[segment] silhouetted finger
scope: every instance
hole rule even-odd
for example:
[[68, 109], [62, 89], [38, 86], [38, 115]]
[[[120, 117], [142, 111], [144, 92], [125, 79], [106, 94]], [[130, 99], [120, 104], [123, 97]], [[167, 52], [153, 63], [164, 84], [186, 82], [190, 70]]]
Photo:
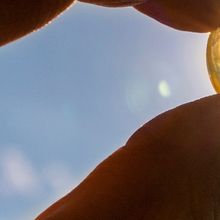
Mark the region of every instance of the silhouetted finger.
[[37, 220], [98, 220], [102, 219], [109, 220], [138, 220], [149, 219], [153, 220], [196, 219], [204, 220], [213, 219], [218, 219], [220, 215], [219, 207], [220, 201], [220, 96], [217, 95], [187, 104], [167, 112], [157, 117], [138, 130], [128, 141], [125, 147], [121, 148], [103, 162], [76, 188], [61, 200], [57, 202], [37, 218]]
[[33, 31], [38, 29], [46, 24], [58, 15], [74, 2], [74, 0], [1, 0], [0, 3], [0, 46], [22, 37], [27, 34]]
[[133, 6], [144, 3], [145, 2], [147, 1], [145, 0], [79, 0], [79, 1], [92, 4], [103, 6], [110, 7], [120, 7]]
[[188, 31], [199, 32], [209, 32], [216, 29], [220, 26], [220, 1], [218, 0], [159, 0], [148, 0], [147, 2], [134, 7], [141, 12], [161, 22], [162, 23], [172, 27], [176, 29]]

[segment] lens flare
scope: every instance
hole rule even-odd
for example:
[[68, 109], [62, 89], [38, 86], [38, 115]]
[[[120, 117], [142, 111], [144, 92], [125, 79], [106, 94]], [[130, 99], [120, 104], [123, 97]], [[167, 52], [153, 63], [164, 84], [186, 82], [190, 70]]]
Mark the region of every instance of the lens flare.
[[158, 85], [158, 91], [159, 93], [162, 97], [166, 98], [170, 97], [171, 93], [169, 83], [168, 85], [167, 81], [163, 80], [161, 80]]

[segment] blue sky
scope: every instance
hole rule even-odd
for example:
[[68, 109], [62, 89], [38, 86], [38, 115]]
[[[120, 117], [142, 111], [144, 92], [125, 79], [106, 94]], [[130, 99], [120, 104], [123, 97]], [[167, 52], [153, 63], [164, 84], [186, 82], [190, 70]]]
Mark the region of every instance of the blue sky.
[[45, 28], [22, 39], [0, 49], [0, 104], [0, 203], [1, 207], [0, 220], [28, 220], [32, 219], [49, 205], [74, 187], [101, 161], [108, 155], [124, 144], [130, 135], [139, 127], [158, 114], [183, 103], [214, 93], [208, 77], [205, 60], [206, 43], [208, 35], [177, 31], [163, 25], [139, 13], [132, 8], [112, 9], [77, 3], [65, 13]]

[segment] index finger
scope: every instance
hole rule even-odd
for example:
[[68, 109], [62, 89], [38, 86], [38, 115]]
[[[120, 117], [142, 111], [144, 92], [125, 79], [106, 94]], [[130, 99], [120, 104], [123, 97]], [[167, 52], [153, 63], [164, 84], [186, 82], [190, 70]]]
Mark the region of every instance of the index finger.
[[135, 7], [136, 9], [145, 14], [155, 19], [164, 24], [176, 29], [195, 32], [209, 32], [214, 30], [220, 26], [220, 1], [218, 0], [158, 0], [149, 0], [144, 3], [136, 6]]
[[31, 32], [38, 29], [43, 26], [47, 24], [47, 23], [58, 15], [74, 2], [74, 0], [36, 0], [38, 1], [32, 0], [1, 0], [0, 3], [0, 46], [15, 40], [26, 35]]

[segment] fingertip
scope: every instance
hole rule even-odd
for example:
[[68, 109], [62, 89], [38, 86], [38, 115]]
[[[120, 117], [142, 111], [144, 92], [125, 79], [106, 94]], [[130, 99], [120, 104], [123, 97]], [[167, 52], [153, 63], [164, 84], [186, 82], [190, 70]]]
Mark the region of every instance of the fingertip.
[[128, 140], [126, 146], [143, 145], [150, 142], [154, 144], [159, 142], [162, 146], [174, 145], [189, 146], [194, 144], [197, 146], [203, 145], [206, 143], [215, 146], [218, 141], [219, 137], [220, 123], [220, 95], [219, 94], [210, 96], [188, 103], [184, 104], [159, 115], [155, 118], [148, 122], [143, 126], [136, 131]]
[[171, 27], [178, 30], [203, 33], [209, 32], [214, 30], [220, 26], [220, 22], [219, 17], [220, 17], [219, 2], [215, 0], [206, 1], [193, 0], [195, 1], [181, 0], [183, 1], [169, 0], [150, 0], [142, 4], [135, 6], [138, 11], [144, 14], [153, 18], [161, 23]]
[[39, 1], [31, 0], [23, 0], [17, 1], [5, 0], [1, 0], [0, 3], [0, 47], [8, 43], [16, 40], [42, 27], [57, 16], [74, 2], [74, 0], [37, 0]]

